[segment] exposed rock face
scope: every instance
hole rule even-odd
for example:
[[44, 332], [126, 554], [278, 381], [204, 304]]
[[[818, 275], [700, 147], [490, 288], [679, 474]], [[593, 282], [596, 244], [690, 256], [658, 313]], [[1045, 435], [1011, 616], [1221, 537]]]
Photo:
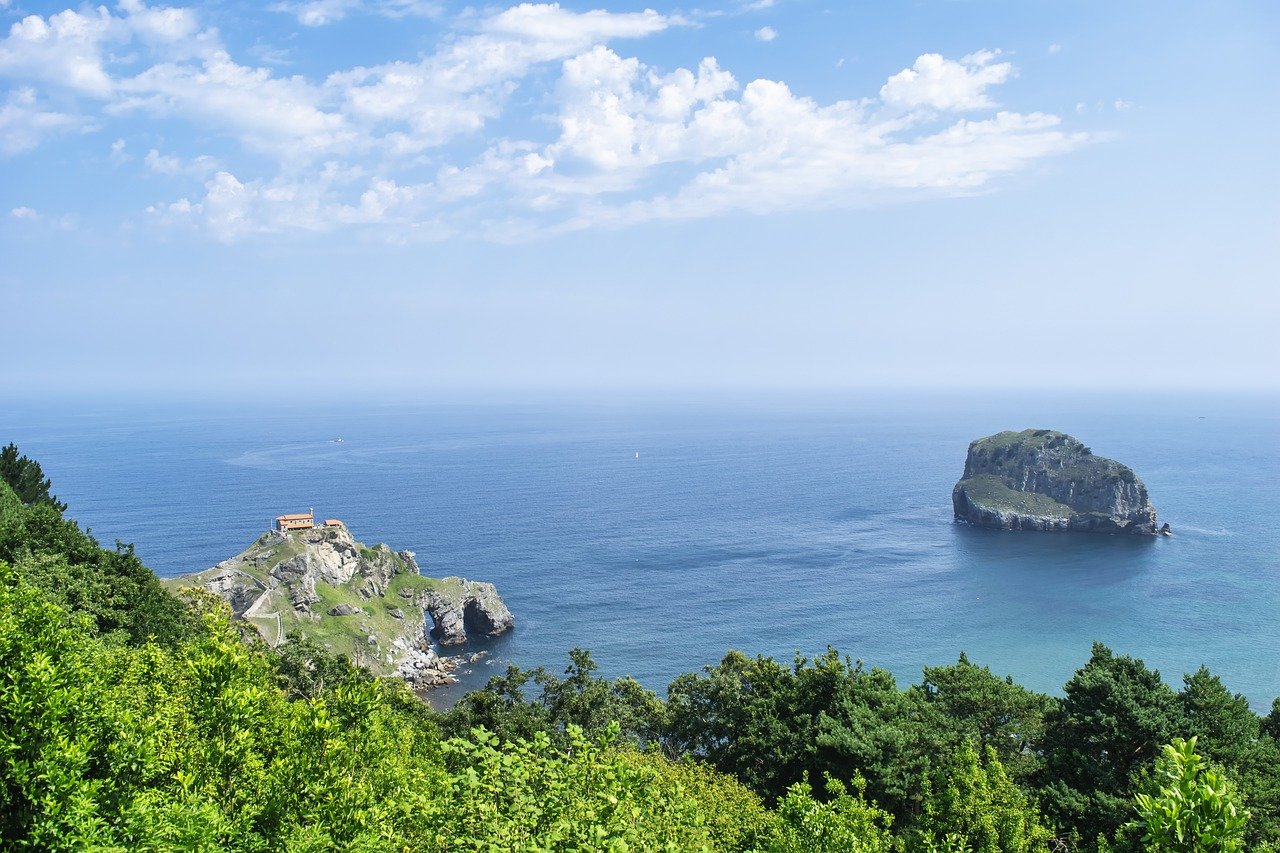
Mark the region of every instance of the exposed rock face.
[[211, 570], [202, 585], [206, 590], [227, 602], [235, 616], [240, 617], [260, 598], [267, 587], [264, 583], [257, 578], [234, 567], [229, 567], [224, 563]]
[[429, 591], [426, 595], [425, 606], [435, 624], [430, 635], [443, 646], [464, 644], [470, 636], [497, 636], [514, 627], [514, 619], [492, 584], [451, 577], [442, 580], [441, 589]]
[[199, 586], [228, 602], [235, 616], [253, 626], [271, 646], [280, 644], [292, 632], [317, 637], [323, 645], [378, 673], [399, 675], [416, 689], [451, 683], [458, 660], [438, 655], [427, 632], [427, 609], [435, 624], [449, 626], [440, 635], [441, 645], [460, 644], [470, 636], [501, 634], [515, 623], [493, 585], [454, 578], [439, 580], [423, 577], [412, 551], [394, 551], [384, 544], [369, 548], [354, 539], [344, 526], [262, 534], [246, 551], [206, 571], [165, 581], [170, 587]]
[[263, 534], [247, 552], [220, 564], [218, 568], [245, 568], [244, 563], [251, 563], [254, 568], [263, 569], [286, 590], [292, 606], [299, 611], [308, 611], [320, 600], [314, 585], [318, 582], [336, 586], [353, 583], [364, 600], [385, 596], [391, 578], [400, 572], [420, 573], [412, 551], [393, 552], [385, 543], [368, 549], [354, 539], [345, 527], [311, 529], [286, 533], [271, 531]]
[[1044, 429], [1003, 432], [970, 443], [963, 477], [953, 489], [954, 518], [982, 527], [1012, 530], [1072, 531], [1153, 535], [1160, 531], [1145, 485], [1127, 465], [1094, 455], [1081, 442], [1061, 432]]

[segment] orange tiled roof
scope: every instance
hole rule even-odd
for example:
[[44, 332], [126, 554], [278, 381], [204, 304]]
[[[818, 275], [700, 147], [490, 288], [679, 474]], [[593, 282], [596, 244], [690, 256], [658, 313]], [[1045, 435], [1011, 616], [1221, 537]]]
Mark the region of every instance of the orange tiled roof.
[[276, 521], [302, 520], [313, 519], [313, 514], [308, 513], [306, 514], [288, 514], [277, 517]]

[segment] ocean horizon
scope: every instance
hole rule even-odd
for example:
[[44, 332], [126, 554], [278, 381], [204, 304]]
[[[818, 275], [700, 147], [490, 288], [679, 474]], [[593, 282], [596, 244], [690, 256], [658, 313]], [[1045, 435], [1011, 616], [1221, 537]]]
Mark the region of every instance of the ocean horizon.
[[[162, 577], [204, 569], [241, 551], [281, 513], [307, 510], [344, 520], [356, 539], [414, 550], [425, 574], [493, 581], [518, 620], [514, 633], [476, 646], [488, 656], [459, 670], [460, 684], [432, 695], [444, 704], [513, 664], [559, 672], [573, 646], [590, 649], [604, 676], [630, 675], [661, 694], [675, 676], [718, 662], [729, 648], [788, 661], [829, 648], [894, 673], [900, 685], [919, 682], [923, 666], [952, 664], [960, 654], [1034, 689], [1055, 693], [1088, 658], [1094, 640], [1147, 661], [1174, 687], [1203, 664], [1263, 713], [1280, 693], [1280, 512], [1280, 397], [1275, 394], [895, 392], [694, 395], [672, 395], [372, 404], [322, 404], [8, 401], [0, 413], [0, 437], [40, 462], [68, 513], [106, 544], [125, 541]], [[998, 532], [953, 523], [950, 497], [971, 440], [1003, 429], [1061, 429], [1138, 472], [1172, 538]]]

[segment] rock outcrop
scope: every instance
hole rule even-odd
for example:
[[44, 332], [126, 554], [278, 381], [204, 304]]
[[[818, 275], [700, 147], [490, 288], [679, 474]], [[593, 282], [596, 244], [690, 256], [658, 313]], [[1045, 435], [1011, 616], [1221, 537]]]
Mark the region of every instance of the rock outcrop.
[[425, 606], [434, 623], [430, 635], [443, 646], [464, 644], [471, 636], [498, 636], [514, 627], [514, 619], [492, 584], [451, 577], [443, 579], [440, 587], [426, 593]]
[[514, 620], [493, 585], [456, 578], [435, 579], [422, 576], [413, 551], [394, 551], [384, 544], [369, 548], [354, 539], [344, 525], [286, 532], [267, 531], [242, 553], [207, 570], [165, 581], [171, 587], [198, 586], [226, 601], [235, 616], [253, 626], [270, 645], [280, 645], [294, 631], [378, 673], [400, 675], [414, 688], [426, 688], [452, 682], [458, 659], [440, 655], [431, 642], [433, 635], [441, 646], [464, 644], [469, 637], [498, 635], [514, 627]]
[[981, 527], [1010, 530], [1065, 531], [1146, 535], [1169, 532], [1167, 524], [1160, 529], [1145, 486], [1129, 466], [1095, 455], [1079, 441], [1061, 432], [1043, 429], [1003, 432], [970, 443], [963, 476], [953, 489], [954, 518]]

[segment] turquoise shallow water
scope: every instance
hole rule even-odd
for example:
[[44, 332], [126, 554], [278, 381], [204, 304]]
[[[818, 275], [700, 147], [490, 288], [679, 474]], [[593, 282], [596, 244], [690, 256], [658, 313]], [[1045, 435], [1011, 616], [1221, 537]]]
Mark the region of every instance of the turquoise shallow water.
[[[105, 542], [128, 540], [162, 576], [204, 568], [240, 550], [280, 513], [307, 509], [344, 519], [360, 539], [415, 550], [429, 575], [457, 574], [495, 582], [519, 620], [515, 633], [490, 644], [491, 660], [466, 674], [464, 686], [475, 685], [509, 661], [560, 668], [570, 647], [589, 647], [606, 675], [630, 674], [661, 692], [674, 676], [718, 660], [729, 647], [787, 659], [831, 646], [914, 683], [923, 665], [953, 662], [959, 651], [1038, 690], [1056, 691], [1087, 658], [1094, 639], [1147, 660], [1172, 683], [1204, 663], [1262, 711], [1280, 691], [1280, 400], [1275, 397], [871, 394], [740, 399], [662, 399], [306, 407], [8, 403], [0, 407], [0, 443], [12, 440], [42, 463], [70, 512]], [[952, 524], [950, 494], [970, 440], [1005, 428], [1059, 428], [1137, 469], [1176, 536], [1155, 540], [990, 532]]]

